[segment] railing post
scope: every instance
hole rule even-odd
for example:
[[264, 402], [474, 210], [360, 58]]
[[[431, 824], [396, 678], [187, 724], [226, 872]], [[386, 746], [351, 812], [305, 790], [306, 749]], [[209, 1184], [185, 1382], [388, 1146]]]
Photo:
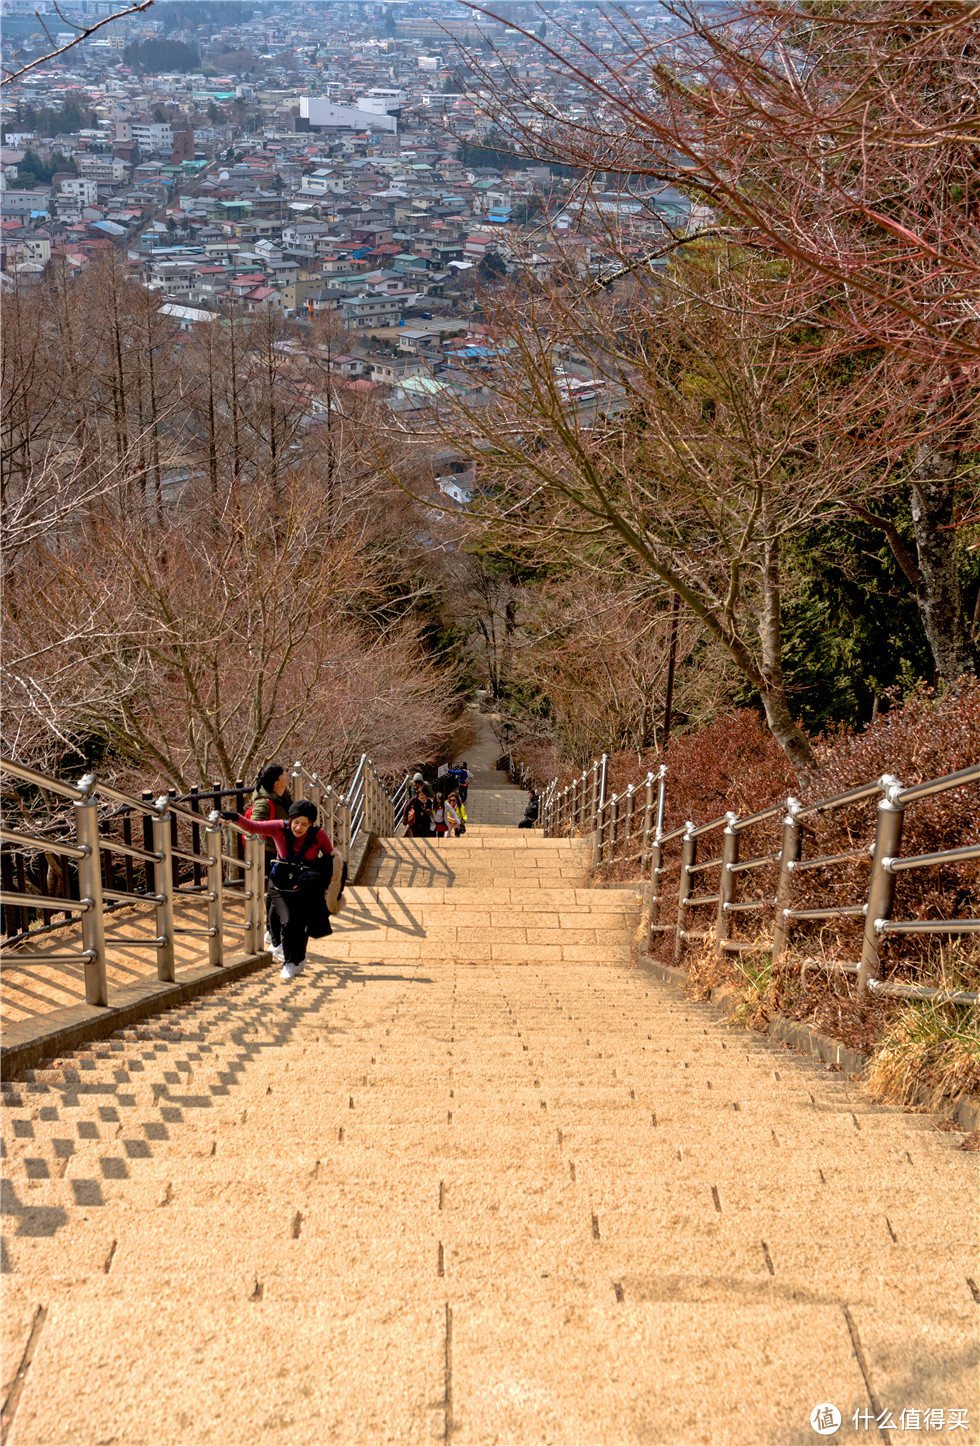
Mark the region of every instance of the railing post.
[[[614, 863], [619, 819], [619, 795], [613, 794], [609, 803], [608, 816], [608, 828], [606, 842], [606, 846], [608, 850], [608, 863]], [[605, 853], [605, 849], [599, 857], [602, 864]]]
[[290, 793], [294, 802], [305, 798], [304, 772], [302, 762], [298, 759], [294, 764], [290, 774]]
[[733, 902], [737, 877], [731, 868], [738, 861], [739, 851], [739, 834], [737, 830], [738, 815], [731, 811], [727, 815], [727, 824], [723, 834], [719, 887], [719, 899], [716, 917], [715, 934], [715, 955], [720, 959], [724, 952], [722, 945], [730, 936], [731, 928], [731, 914], [729, 905]]
[[787, 812], [783, 820], [782, 840], [775, 902], [775, 917], [772, 948], [772, 960], [774, 964], [786, 949], [791, 925], [785, 911], [789, 906], [793, 868], [800, 857], [800, 826], [797, 818], [802, 806], [796, 798], [790, 796], [787, 800]]
[[648, 772], [645, 782], [643, 821], [640, 848], [639, 862], [641, 878], [645, 873], [649, 859], [651, 830], [653, 815], [653, 786], [654, 778], [653, 774]]
[[379, 816], [379, 794], [378, 783], [372, 760], [368, 759], [367, 776], [369, 787], [369, 795], [370, 809], [368, 817], [368, 831], [377, 834], [381, 832]]
[[632, 833], [634, 806], [634, 787], [631, 783], [626, 790], [626, 814], [623, 832], [623, 848], [624, 858], [628, 863], [630, 859], [629, 852]]
[[[153, 837], [152, 819], [154, 802], [152, 791], [143, 789], [140, 796], [146, 810], [142, 813], [142, 848], [148, 852], [155, 852]], [[157, 874], [157, 863], [144, 862], [143, 867], [147, 893], [154, 894], [159, 892]], [[216, 806], [221, 807], [220, 803]]]
[[[178, 848], [178, 821], [176, 812], [170, 812], [170, 831], [172, 859], [171, 864], [173, 884], [175, 892], [179, 887], [180, 879], [180, 861], [176, 855]], [[171, 803], [176, 799], [176, 788], [170, 788], [167, 793]]]
[[[191, 853], [197, 855], [201, 854], [201, 832], [198, 824], [194, 823], [191, 827]], [[190, 788], [190, 808], [193, 813], [200, 814], [200, 800], [198, 786]], [[202, 872], [200, 864], [195, 862], [192, 867], [192, 880], [194, 888], [199, 888], [202, 881]]]
[[[244, 835], [232, 829], [231, 838], [232, 848], [228, 851], [234, 854], [240, 861], [244, 862], [246, 857], [244, 842]], [[235, 810], [240, 814], [244, 813], [246, 807], [245, 798], [245, 786], [243, 780], [236, 780], [234, 785], [235, 793]]]
[[157, 978], [165, 982], [175, 982], [173, 861], [170, 822], [168, 815], [170, 800], [166, 793], [156, 800], [152, 823], [153, 851], [159, 857], [155, 869], [157, 902], [155, 908], [155, 923], [157, 935]]
[[859, 1005], [865, 1001], [869, 978], [879, 978], [880, 925], [890, 917], [894, 897], [896, 880], [889, 864], [900, 852], [904, 820], [905, 806], [900, 800], [902, 784], [891, 775], [884, 775], [879, 781], [884, 793], [877, 810], [875, 843], [867, 898], [864, 935], [858, 976], [857, 997]]
[[254, 891], [256, 906], [254, 910], [254, 921], [256, 921], [256, 954], [264, 953], [265, 947], [266, 925], [266, 840], [257, 838], [252, 840], [256, 855], [254, 855]]
[[599, 790], [598, 807], [600, 811], [605, 806], [606, 800], [607, 770], [608, 755], [604, 752], [601, 756], [598, 784]]
[[592, 869], [601, 868], [603, 862], [605, 823], [605, 809], [598, 809], [592, 836], [593, 841], [592, 856]]
[[80, 899], [90, 901], [89, 908], [81, 914], [82, 945], [86, 955], [84, 970], [86, 1002], [91, 1005], [108, 1006], [102, 883], [100, 861], [97, 802], [91, 793], [96, 783], [94, 775], [88, 774], [79, 783], [89, 796], [73, 804], [76, 838], [79, 847], [86, 850], [84, 857], [78, 861]]
[[646, 946], [649, 953], [651, 947], [654, 928], [659, 923], [660, 881], [663, 870], [663, 848], [662, 841], [665, 806], [667, 766], [661, 764], [658, 775], [658, 787], [656, 817], [654, 828], [654, 840], [650, 853], [650, 869], [646, 892], [645, 905], [647, 920]]
[[651, 864], [646, 907], [647, 920], [646, 937], [646, 947], [648, 954], [651, 949], [654, 930], [659, 921], [660, 887], [660, 880], [663, 870], [663, 846], [658, 832], [655, 837], [651, 852]]
[[314, 772], [311, 777], [311, 782], [309, 792], [310, 801], [313, 802], [317, 810], [319, 819], [322, 807], [322, 789], [318, 773]]
[[259, 953], [262, 937], [261, 899], [264, 870], [264, 853], [263, 840], [257, 836], [246, 836], [245, 841], [244, 901], [245, 905], [245, 931], [243, 947], [246, 954]]
[[223, 836], [220, 821], [220, 813], [216, 808], [209, 816], [204, 835], [204, 849], [207, 860], [206, 871], [206, 883], [208, 903], [207, 911], [209, 934], [208, 942], [209, 962], [212, 967], [221, 967], [224, 961], [223, 924], [223, 894], [221, 857]]
[[697, 847], [697, 840], [693, 835], [694, 823], [687, 820], [681, 853], [680, 876], [678, 891], [678, 904], [675, 943], [675, 959], [680, 960], [685, 947], [683, 936], [687, 913], [687, 901], [692, 891], [692, 877], [690, 871], [696, 861]]

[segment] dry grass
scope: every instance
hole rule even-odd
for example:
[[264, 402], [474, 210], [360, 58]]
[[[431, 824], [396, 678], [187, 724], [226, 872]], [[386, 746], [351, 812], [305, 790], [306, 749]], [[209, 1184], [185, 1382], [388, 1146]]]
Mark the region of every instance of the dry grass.
[[[932, 1109], [980, 1094], [980, 1013], [974, 1005], [950, 1005], [926, 1000], [902, 1002], [876, 1042], [867, 1074], [867, 1083], [874, 1098], [908, 1103], [921, 1099]], [[935, 976], [935, 987], [950, 990], [976, 988], [975, 964], [969, 957], [952, 947], [944, 953]]]

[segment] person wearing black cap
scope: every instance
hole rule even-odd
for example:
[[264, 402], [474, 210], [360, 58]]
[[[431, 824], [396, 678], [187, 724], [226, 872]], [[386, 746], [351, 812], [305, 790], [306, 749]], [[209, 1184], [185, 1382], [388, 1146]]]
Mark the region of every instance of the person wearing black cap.
[[428, 838], [433, 830], [431, 825], [433, 804], [432, 792], [425, 783], [422, 774], [417, 772], [413, 779], [413, 790], [408, 799], [403, 810], [402, 821], [412, 837]]
[[269, 885], [269, 928], [273, 940], [272, 955], [284, 965], [280, 977], [285, 981], [292, 980], [304, 967], [309, 936], [320, 937], [331, 932], [324, 892], [330, 880], [333, 863], [333, 846], [326, 832], [317, 826], [317, 809], [311, 801], [299, 800], [289, 807], [287, 818], [256, 821], [232, 811], [222, 811], [221, 817], [235, 822], [246, 832], [265, 836], [275, 847], [276, 859], [272, 866]]

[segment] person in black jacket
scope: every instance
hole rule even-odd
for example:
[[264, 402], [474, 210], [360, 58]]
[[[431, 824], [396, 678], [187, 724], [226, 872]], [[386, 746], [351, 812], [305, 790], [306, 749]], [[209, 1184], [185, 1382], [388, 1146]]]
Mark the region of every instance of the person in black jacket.
[[431, 822], [433, 799], [419, 775], [403, 811], [402, 821], [411, 836], [429, 838], [431, 831]]
[[333, 846], [326, 832], [317, 826], [317, 809], [311, 801], [299, 800], [290, 805], [287, 820], [255, 821], [233, 811], [222, 811], [222, 817], [237, 823], [244, 831], [271, 839], [277, 851], [269, 882], [269, 924], [273, 940], [272, 955], [283, 964], [280, 978], [290, 981], [305, 967], [308, 937], [321, 937], [332, 932], [325, 896], [333, 868]]
[[517, 826], [522, 829], [529, 829], [534, 827], [538, 819], [540, 802], [539, 797], [534, 789], [531, 789], [523, 818]]

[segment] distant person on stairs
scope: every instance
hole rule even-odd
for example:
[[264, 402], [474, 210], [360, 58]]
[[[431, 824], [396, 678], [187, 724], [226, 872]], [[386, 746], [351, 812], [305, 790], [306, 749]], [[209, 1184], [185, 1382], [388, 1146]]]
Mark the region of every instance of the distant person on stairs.
[[[292, 801], [288, 786], [289, 778], [284, 768], [276, 763], [269, 763], [259, 773], [248, 811], [249, 818], [257, 822], [263, 822], [272, 819], [286, 820]], [[267, 840], [267, 852], [271, 858], [275, 857], [275, 848]]]
[[[271, 762], [260, 771], [247, 813], [249, 818], [259, 823], [273, 819], [286, 820], [292, 800], [288, 787], [289, 777], [282, 765]], [[267, 882], [276, 854], [275, 847], [271, 840], [267, 840], [265, 846], [265, 872]], [[271, 922], [268, 916], [271, 903], [267, 898], [267, 918], [265, 946], [270, 949], [275, 942], [271, 930]]]
[[465, 832], [466, 814], [465, 808], [461, 800], [459, 793], [454, 791], [449, 794], [446, 800], [446, 815], [448, 830], [448, 836], [455, 837]]
[[261, 835], [272, 841], [276, 852], [269, 883], [269, 924], [273, 941], [272, 956], [283, 964], [280, 978], [290, 981], [304, 968], [309, 936], [322, 937], [332, 931], [324, 892], [330, 882], [334, 863], [332, 843], [325, 831], [317, 826], [317, 809], [311, 801], [299, 800], [290, 805], [287, 820], [275, 819], [257, 822], [233, 811], [222, 811], [222, 817], [236, 822], [245, 832]]
[[416, 774], [413, 780], [413, 791], [406, 803], [403, 813], [402, 821], [411, 836], [419, 838], [429, 838], [431, 830], [432, 797], [425, 784], [421, 774]]
[[465, 805], [468, 794], [468, 788], [474, 775], [468, 770], [467, 762], [463, 761], [458, 766], [456, 772], [458, 780], [458, 785], [461, 801]]
[[529, 793], [529, 797], [522, 820], [518, 824], [519, 829], [532, 829], [536, 824], [539, 813], [539, 798], [535, 790], [531, 789]]

